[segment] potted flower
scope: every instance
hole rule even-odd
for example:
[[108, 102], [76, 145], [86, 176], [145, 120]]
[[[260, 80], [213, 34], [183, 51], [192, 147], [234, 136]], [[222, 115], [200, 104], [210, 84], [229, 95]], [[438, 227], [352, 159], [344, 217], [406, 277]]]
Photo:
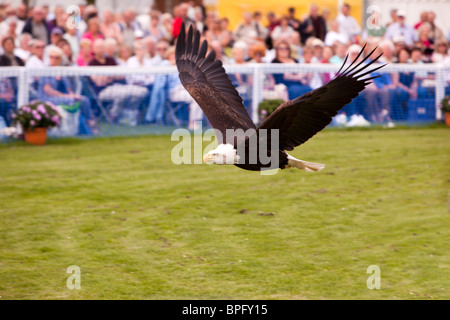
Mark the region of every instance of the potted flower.
[[13, 121], [16, 125], [18, 123], [21, 125], [24, 132], [25, 140], [29, 143], [39, 145], [45, 144], [47, 137], [47, 129], [55, 126], [59, 126], [61, 121], [61, 116], [55, 106], [51, 102], [34, 101], [29, 104], [20, 107], [13, 116]]
[[444, 114], [445, 118], [445, 122], [447, 126], [450, 126], [450, 96], [446, 96], [441, 102], [442, 111]]

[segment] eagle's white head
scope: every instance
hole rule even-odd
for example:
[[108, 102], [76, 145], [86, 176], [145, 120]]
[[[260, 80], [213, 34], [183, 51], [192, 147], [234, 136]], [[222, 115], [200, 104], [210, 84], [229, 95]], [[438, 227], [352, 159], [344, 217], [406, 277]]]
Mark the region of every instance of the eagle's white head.
[[203, 163], [212, 164], [237, 164], [240, 157], [237, 155], [237, 151], [232, 144], [219, 144], [216, 149], [210, 151], [204, 155], [203, 159]]

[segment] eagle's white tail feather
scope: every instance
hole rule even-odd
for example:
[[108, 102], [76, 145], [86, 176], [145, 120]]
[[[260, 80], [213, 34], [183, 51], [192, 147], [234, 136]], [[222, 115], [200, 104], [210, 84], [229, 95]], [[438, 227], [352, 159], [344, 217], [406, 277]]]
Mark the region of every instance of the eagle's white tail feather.
[[325, 166], [325, 164], [315, 163], [305, 161], [301, 160], [295, 158], [290, 155], [288, 155], [288, 167], [294, 167], [303, 170], [311, 172], [312, 171], [318, 171], [322, 170]]

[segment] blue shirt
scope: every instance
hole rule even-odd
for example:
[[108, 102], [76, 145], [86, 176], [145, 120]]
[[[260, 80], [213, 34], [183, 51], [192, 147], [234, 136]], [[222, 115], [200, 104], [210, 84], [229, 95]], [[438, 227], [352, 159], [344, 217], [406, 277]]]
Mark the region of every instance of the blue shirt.
[[38, 81], [38, 86], [39, 96], [41, 97], [45, 97], [49, 96], [45, 93], [44, 89], [47, 84], [48, 84], [54, 89], [59, 91], [63, 93], [68, 93], [71, 89], [71, 85], [69, 80], [67, 77], [63, 77], [59, 80], [56, 79], [56, 77], [40, 77]]
[[385, 38], [392, 41], [394, 37], [399, 35], [403, 36], [404, 41], [407, 46], [412, 46], [417, 39], [416, 35], [415, 30], [412, 26], [407, 24], [401, 25], [398, 22], [393, 24], [388, 27], [385, 34]]
[[[388, 73], [384, 73], [374, 72], [370, 74], [370, 77], [378, 76], [380, 76], [372, 80], [372, 81], [379, 89], [385, 87], [383, 86], [389, 85], [393, 83], [392, 80], [391, 75]], [[374, 60], [368, 58], [367, 63], [369, 63]], [[374, 62], [374, 67], [380, 64], [380, 62], [376, 62], [375, 64]]]

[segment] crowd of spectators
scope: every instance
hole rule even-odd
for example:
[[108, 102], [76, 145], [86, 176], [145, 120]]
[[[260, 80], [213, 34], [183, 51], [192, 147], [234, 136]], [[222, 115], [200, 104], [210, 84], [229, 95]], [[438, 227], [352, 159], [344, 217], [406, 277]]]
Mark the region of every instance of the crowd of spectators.
[[[244, 12], [241, 21], [234, 30], [230, 30], [228, 17], [220, 17], [214, 12], [207, 12], [203, 6], [196, 6], [191, 2], [184, 2], [175, 6], [172, 12], [163, 13], [151, 7], [146, 14], [139, 14], [132, 8], [118, 12], [105, 8], [101, 12], [93, 5], [80, 5], [80, 17], [69, 15], [64, 7], [58, 5], [51, 11], [48, 6], [30, 8], [23, 4], [16, 7], [0, 5], [0, 66], [52, 67], [57, 66], [126, 66], [132, 68], [173, 64], [174, 45], [183, 21], [186, 26], [195, 25], [216, 55], [225, 64], [270, 63], [342, 64], [347, 53], [357, 56], [363, 43], [367, 43], [365, 55], [378, 45], [378, 52], [384, 52], [380, 62], [397, 63], [450, 63], [448, 48], [450, 32], [446, 35], [435, 23], [436, 13], [425, 10], [420, 16], [420, 21], [412, 25], [406, 23], [405, 13], [400, 10], [391, 10], [391, 21], [385, 25], [376, 25], [380, 18], [375, 14], [369, 18], [375, 22], [368, 28], [362, 28], [352, 16], [350, 5], [344, 4], [336, 18], [331, 21], [328, 9], [311, 4], [308, 15], [299, 18], [294, 8], [289, 8], [285, 15], [277, 16], [273, 11], [266, 14], [267, 22], [263, 23], [261, 11]], [[143, 122], [162, 122], [163, 99], [189, 103], [189, 113], [191, 124], [202, 117], [201, 111], [191, 97], [185, 93], [176, 76], [92, 76], [87, 80], [101, 101], [112, 101], [107, 115], [111, 121], [118, 121], [124, 105], [137, 105]], [[406, 104], [409, 99], [433, 97], [433, 74], [409, 73], [383, 74], [359, 97], [360, 101], [347, 108], [345, 112], [362, 114], [372, 121], [377, 122], [390, 121], [394, 112], [399, 120], [407, 116]], [[80, 102], [82, 115], [94, 133], [99, 106], [84, 96], [74, 93], [73, 83], [64, 79], [45, 77], [33, 80], [31, 97], [67, 103]], [[334, 76], [329, 73], [291, 73], [264, 75], [264, 98], [288, 100], [326, 83]], [[13, 102], [14, 85], [9, 84], [7, 78], [0, 78], [0, 115], [8, 121], [7, 106]], [[229, 75], [245, 102], [251, 99], [251, 76], [237, 74]], [[162, 90], [170, 90], [168, 95], [163, 95]]]

